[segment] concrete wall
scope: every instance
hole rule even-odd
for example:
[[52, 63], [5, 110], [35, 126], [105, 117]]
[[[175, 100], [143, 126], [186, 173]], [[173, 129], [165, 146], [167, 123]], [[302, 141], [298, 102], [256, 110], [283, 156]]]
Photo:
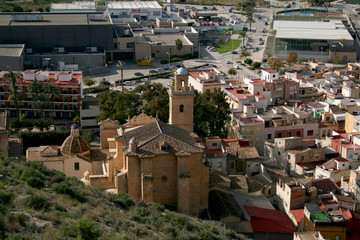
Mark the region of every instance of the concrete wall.
[[26, 55], [25, 59], [26, 61], [30, 61], [36, 64], [36, 67], [41, 68], [42, 66], [42, 58], [50, 58], [50, 64], [52, 64], [57, 67], [59, 67], [59, 61], [62, 61], [66, 63], [64, 64], [78, 64], [80, 69], [81, 68], [86, 68], [100, 66], [105, 66], [105, 54], [104, 52], [101, 52], [97, 53], [74, 53], [58, 54], [54, 53], [38, 54], [32, 54]]
[[20, 57], [6, 56], [0, 56], [0, 70], [4, 70], [9, 71], [9, 70], [14, 71], [20, 71], [24, 70], [23, 65], [24, 67], [24, 57], [23, 53]]
[[112, 24], [78, 25], [72, 25], [43, 25], [11, 26], [4, 25], [0, 27], [0, 44], [25, 44], [27, 48], [31, 48], [34, 50], [41, 52], [51, 52], [54, 47], [65, 47], [65, 51], [85, 51], [86, 47], [97, 46], [99, 51], [110, 50], [114, 49], [113, 42], [113, 28]]

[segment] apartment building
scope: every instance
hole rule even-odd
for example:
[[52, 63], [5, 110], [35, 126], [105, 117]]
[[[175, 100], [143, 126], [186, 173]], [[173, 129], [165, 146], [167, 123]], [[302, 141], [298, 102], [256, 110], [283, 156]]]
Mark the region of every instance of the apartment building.
[[[28, 85], [35, 80], [44, 85], [48, 84], [52, 84], [58, 87], [60, 94], [55, 97], [53, 104], [53, 115], [54, 119], [68, 120], [73, 118], [75, 111], [79, 111], [81, 106], [82, 90], [81, 81], [82, 83], [82, 73], [77, 71], [58, 71], [54, 72], [44, 71], [29, 70], [22, 72], [22, 80], [18, 79], [17, 84], [17, 90], [22, 90], [24, 93], [22, 101], [20, 103], [20, 114], [25, 113], [26, 118], [39, 118], [39, 112], [34, 107], [34, 94], [29, 93]], [[13, 101], [9, 98], [11, 89], [11, 82], [5, 81], [4, 76], [7, 72], [5, 71], [0, 71], [0, 106], [2, 111], [6, 110], [9, 111], [11, 119], [12, 118], [16, 117], [16, 110]], [[44, 104], [44, 116], [47, 118], [51, 118], [51, 108], [49, 104]]]

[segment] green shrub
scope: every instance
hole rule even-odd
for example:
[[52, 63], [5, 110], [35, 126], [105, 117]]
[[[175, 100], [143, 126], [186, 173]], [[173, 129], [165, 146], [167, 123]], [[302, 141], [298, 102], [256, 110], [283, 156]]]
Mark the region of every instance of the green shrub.
[[0, 193], [0, 205], [7, 205], [11, 204], [12, 200], [14, 196], [13, 193], [9, 192], [8, 192], [1, 190]]
[[266, 57], [265, 59], [262, 60], [263, 63], [266, 63], [267, 61]]
[[17, 221], [21, 226], [25, 226], [27, 221], [29, 218], [27, 215], [23, 214], [15, 214], [15, 218]]
[[84, 240], [92, 240], [96, 239], [100, 237], [100, 230], [95, 228], [93, 222], [87, 219], [82, 219], [77, 221], [74, 227], [78, 238]]
[[50, 121], [41, 119], [37, 121], [34, 123], [35, 126], [41, 129], [48, 129], [51, 123]]
[[44, 187], [45, 185], [43, 181], [35, 177], [31, 177], [27, 179], [26, 182], [28, 185], [34, 188], [40, 189]]
[[167, 60], [160, 60], [160, 63], [163, 64], [168, 64], [170, 62]]
[[254, 62], [252, 65], [252, 67], [256, 69], [256, 68], [260, 68], [261, 64], [260, 62]]
[[47, 198], [37, 195], [33, 195], [33, 196], [28, 197], [25, 202], [26, 206], [36, 210], [42, 210], [47, 211], [50, 209], [51, 205], [51, 204]]
[[79, 201], [80, 202], [84, 202], [86, 201], [85, 192], [78, 189], [75, 190], [73, 186], [68, 182], [64, 182], [59, 184], [55, 187], [55, 192], [59, 194], [65, 194]]
[[244, 60], [244, 64], [245, 63], [249, 65], [251, 65], [253, 62], [253, 60], [249, 58], [248, 58]]

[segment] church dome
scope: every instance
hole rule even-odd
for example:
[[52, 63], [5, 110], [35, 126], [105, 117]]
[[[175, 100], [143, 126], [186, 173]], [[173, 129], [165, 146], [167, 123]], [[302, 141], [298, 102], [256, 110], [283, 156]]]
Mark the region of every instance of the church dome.
[[89, 144], [79, 133], [79, 127], [75, 124], [74, 123], [71, 127], [71, 132], [70, 136], [66, 138], [61, 147], [61, 152], [65, 154], [69, 154], [72, 155], [77, 154], [81, 154], [87, 152], [91, 150], [91, 148]]
[[188, 71], [183, 67], [182, 67], [178, 69], [177, 68], [176, 75], [188, 75]]

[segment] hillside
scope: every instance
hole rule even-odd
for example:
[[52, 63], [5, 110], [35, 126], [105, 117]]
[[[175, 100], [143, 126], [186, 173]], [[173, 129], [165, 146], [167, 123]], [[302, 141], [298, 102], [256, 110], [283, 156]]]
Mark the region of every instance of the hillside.
[[248, 239], [243, 236], [215, 225], [208, 221], [202, 221], [198, 219], [166, 210], [163, 205], [155, 203], [147, 204], [141, 201], [134, 201], [124, 194], [115, 195], [105, 193], [103, 188], [86, 187], [75, 178], [66, 178], [62, 173], [44, 168], [41, 164], [35, 163], [28, 164], [11, 162], [1, 157], [0, 162], [0, 239], [128, 239]]

